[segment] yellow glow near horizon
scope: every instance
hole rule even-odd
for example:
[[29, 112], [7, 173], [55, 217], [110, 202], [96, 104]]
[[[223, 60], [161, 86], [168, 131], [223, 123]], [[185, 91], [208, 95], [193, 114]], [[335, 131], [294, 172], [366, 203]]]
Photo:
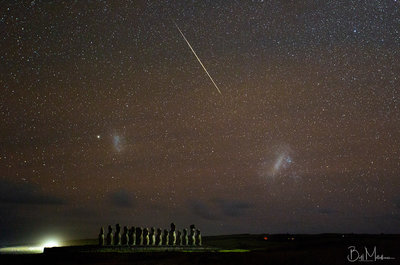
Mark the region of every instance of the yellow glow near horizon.
[[8, 247], [0, 248], [0, 254], [34, 254], [43, 253], [43, 247], [39, 246], [16, 246], [12, 247]]
[[60, 246], [60, 244], [58, 240], [54, 239], [49, 239], [45, 241], [42, 245], [43, 248], [47, 248]]
[[44, 239], [42, 244], [34, 245], [28, 245], [16, 246], [6, 247], [0, 248], [0, 254], [30, 254], [43, 253], [44, 249], [45, 248], [58, 247], [62, 245], [58, 239], [53, 238], [49, 238], [45, 240]]

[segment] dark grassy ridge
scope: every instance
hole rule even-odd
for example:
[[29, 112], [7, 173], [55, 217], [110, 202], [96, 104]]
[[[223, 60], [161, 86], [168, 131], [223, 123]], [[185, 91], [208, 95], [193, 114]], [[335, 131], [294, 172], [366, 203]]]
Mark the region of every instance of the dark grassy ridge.
[[[0, 255], [0, 264], [121, 264], [176, 264], [180, 265], [189, 264], [313, 264], [360, 264], [359, 262], [351, 263], [347, 261], [348, 247], [355, 246], [361, 250], [366, 247], [372, 250], [375, 246], [378, 253], [395, 258], [395, 260], [390, 260], [370, 262], [372, 264], [400, 264], [400, 235], [342, 235], [335, 234], [313, 235], [236, 235], [204, 237], [204, 245], [213, 248], [219, 248], [219, 251], [214, 250], [210, 252], [173, 252], [169, 251], [159, 252], [117, 253], [99, 253], [91, 252], [81, 253], [77, 252], [53, 253], [33, 255]], [[247, 250], [250, 252], [235, 252], [240, 250]], [[230, 252], [218, 252], [222, 250]], [[95, 248], [92, 243], [90, 247]], [[93, 240], [88, 242], [97, 242]], [[267, 240], [263, 239], [267, 236]]]
[[49, 254], [84, 253], [136, 253], [149, 252], [153, 253], [158, 252], [215, 252], [219, 250], [218, 248], [206, 247], [193, 247], [187, 246], [183, 247], [177, 246], [159, 246], [161, 247], [153, 246], [136, 246], [132, 247], [126, 246], [109, 246], [99, 247], [95, 245], [86, 245], [82, 246], [72, 246], [62, 247], [44, 248], [44, 254]]
[[380, 243], [389, 246], [400, 242], [400, 235], [388, 235], [382, 234], [378, 235], [358, 234], [320, 234], [316, 235], [300, 234], [293, 235], [291, 234], [263, 234], [257, 235], [244, 234], [240, 235], [230, 235], [205, 237], [204, 240], [206, 246], [215, 247], [226, 249], [245, 249], [253, 251], [262, 250], [295, 249], [315, 247], [324, 247], [332, 245], [340, 245], [347, 246], [365, 244], [369, 246]]

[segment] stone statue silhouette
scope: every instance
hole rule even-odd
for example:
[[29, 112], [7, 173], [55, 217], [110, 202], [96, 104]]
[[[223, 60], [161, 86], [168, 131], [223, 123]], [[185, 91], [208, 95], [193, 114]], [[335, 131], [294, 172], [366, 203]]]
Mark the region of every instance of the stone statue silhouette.
[[136, 231], [135, 227], [132, 226], [129, 231], [129, 245], [135, 246], [136, 244]]
[[128, 245], [129, 241], [128, 229], [127, 226], [124, 226], [124, 231], [122, 235], [122, 239], [121, 242], [123, 246], [124, 244], [124, 246]]
[[103, 227], [101, 227], [98, 239], [99, 241], [99, 246], [104, 246], [105, 242], [104, 231]]
[[188, 235], [187, 229], [185, 229], [187, 228], [183, 229], [183, 237], [182, 244], [183, 246], [187, 246], [189, 244]]
[[109, 225], [108, 228], [108, 232], [106, 242], [107, 240], [107, 245], [113, 245], [114, 243], [112, 229], [111, 225]]
[[150, 237], [149, 236], [149, 230], [148, 228], [144, 228], [143, 232], [144, 244], [144, 245], [148, 246], [149, 244]]
[[195, 226], [193, 223], [190, 227], [190, 232], [189, 243], [191, 246], [195, 246], [196, 245], [195, 230]]
[[169, 244], [169, 233], [167, 229], [165, 229], [164, 232], [163, 245], [164, 245], [168, 246]]
[[176, 227], [174, 223], [171, 223], [170, 228], [171, 226], [170, 235], [170, 245], [175, 246], [176, 244], [176, 230], [175, 232]]
[[182, 233], [179, 229], [177, 232], [177, 236], [176, 245], [181, 246], [182, 246]]
[[142, 246], [143, 244], [143, 229], [141, 227], [137, 227], [136, 229], [136, 233], [137, 245]]
[[121, 245], [121, 235], [120, 231], [121, 229], [119, 224], [116, 224], [116, 231], [114, 237], [114, 244], [117, 245]]
[[155, 246], [156, 242], [155, 228], [153, 226], [150, 231], [150, 244], [151, 246]]
[[158, 246], [162, 246], [163, 234], [161, 229], [159, 228], [157, 229], [156, 244]]
[[199, 229], [197, 229], [196, 232], [196, 243], [198, 246], [202, 246], [202, 238], [201, 233]]

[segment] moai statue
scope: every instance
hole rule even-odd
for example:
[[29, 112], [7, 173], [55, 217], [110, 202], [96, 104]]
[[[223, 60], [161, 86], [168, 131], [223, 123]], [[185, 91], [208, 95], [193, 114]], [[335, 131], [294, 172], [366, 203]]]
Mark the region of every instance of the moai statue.
[[108, 232], [106, 240], [107, 241], [107, 245], [113, 245], [114, 243], [112, 229], [111, 225], [109, 225], [108, 228]]
[[198, 246], [202, 246], [202, 238], [201, 233], [199, 229], [197, 229], [196, 232], [196, 242]]
[[188, 237], [187, 229], [185, 229], [187, 228], [183, 229], [183, 233], [182, 244], [183, 246], [187, 246], [189, 242]]
[[149, 243], [150, 239], [149, 234], [149, 230], [148, 228], [144, 228], [143, 232], [144, 244], [144, 245], [148, 246], [150, 242]]
[[169, 233], [167, 229], [164, 229], [163, 244], [163, 245], [168, 246], [169, 244]]
[[175, 246], [176, 244], [176, 232], [175, 230], [176, 228], [174, 223], [171, 223], [170, 228], [171, 226], [170, 235], [170, 245]]
[[120, 232], [121, 228], [119, 224], [116, 224], [116, 231], [114, 237], [114, 244], [118, 246], [122, 245], [121, 244], [121, 234]]
[[136, 233], [137, 245], [142, 246], [143, 244], [143, 229], [141, 227], [137, 227], [136, 229]]
[[132, 226], [129, 231], [129, 245], [134, 246], [136, 245], [136, 231], [135, 227]]
[[99, 239], [99, 246], [104, 246], [105, 240], [104, 234], [104, 230], [103, 227], [101, 227], [98, 239]]
[[128, 245], [129, 241], [128, 229], [127, 226], [124, 226], [124, 231], [122, 235], [122, 239], [121, 242], [123, 246], [124, 244], [124, 246]]
[[159, 228], [157, 229], [156, 244], [158, 246], [162, 246], [162, 242], [163, 236], [162, 230]]
[[190, 234], [189, 243], [191, 246], [195, 246], [196, 245], [195, 230], [195, 225], [192, 224], [190, 227]]
[[179, 246], [182, 246], [182, 234], [180, 230], [178, 230], [177, 233], [177, 240], [176, 244]]
[[155, 246], [156, 242], [155, 229], [153, 226], [150, 231], [150, 244], [151, 246]]

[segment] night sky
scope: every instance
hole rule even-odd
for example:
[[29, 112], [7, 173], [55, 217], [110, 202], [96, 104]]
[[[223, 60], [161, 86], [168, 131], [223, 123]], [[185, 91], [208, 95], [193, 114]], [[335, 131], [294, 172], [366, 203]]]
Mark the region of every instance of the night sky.
[[[37, 1], [2, 1], [0, 5], [0, 244], [35, 241], [50, 235], [65, 239], [97, 237], [100, 226], [112, 224], [168, 228], [172, 220], [180, 230], [193, 223], [206, 235], [241, 233], [400, 233], [400, 0], [354, 1], [350, 0], [256, 1]], [[220, 94], [173, 23], [181, 29], [220, 90]]]

